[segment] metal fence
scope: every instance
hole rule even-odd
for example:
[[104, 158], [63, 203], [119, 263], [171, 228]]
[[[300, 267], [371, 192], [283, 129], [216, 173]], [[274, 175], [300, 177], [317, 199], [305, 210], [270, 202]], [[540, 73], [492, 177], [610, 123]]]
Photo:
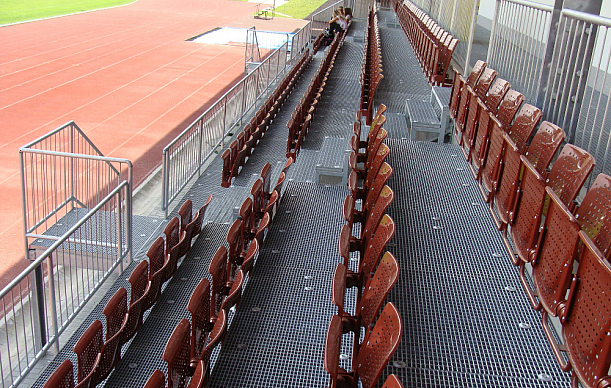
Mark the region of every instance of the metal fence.
[[290, 54], [290, 60], [291, 65], [295, 59], [298, 58], [309, 45], [311, 41], [312, 33], [312, 23], [308, 22], [307, 24], [294, 34], [292, 35], [290, 44], [289, 48]]
[[284, 43], [251, 72], [226, 93], [179, 135], [164, 148], [162, 158], [162, 169], [163, 173], [162, 188], [162, 206], [167, 216], [170, 204], [186, 186], [195, 175], [199, 175], [201, 168], [208, 158], [222, 149], [224, 139], [235, 125], [241, 124], [242, 119], [247, 112], [254, 107], [258, 98], [265, 93], [270, 85], [285, 71], [287, 63], [288, 43]]
[[58, 352], [60, 336], [70, 323], [102, 284], [129, 254], [128, 233], [126, 221], [129, 213], [128, 200], [131, 196], [130, 184], [126, 179], [112, 190], [91, 209], [82, 209], [72, 219], [63, 221], [71, 224], [62, 236], [57, 239], [18, 276], [0, 292], [0, 369], [3, 387], [15, 387], [52, 346]]
[[553, 7], [528, 1], [516, 0], [497, 0], [487, 58], [488, 65], [498, 71], [501, 77], [511, 82], [513, 88], [524, 94], [527, 102], [536, 105], [540, 89], [547, 44], [552, 19]]

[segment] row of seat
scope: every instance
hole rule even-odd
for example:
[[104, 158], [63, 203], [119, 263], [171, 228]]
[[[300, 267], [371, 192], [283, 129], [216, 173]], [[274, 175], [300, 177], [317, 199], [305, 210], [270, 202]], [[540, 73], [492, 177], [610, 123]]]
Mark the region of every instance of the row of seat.
[[[179, 216], [169, 221], [164, 230], [165, 240], [162, 236], [155, 240], [147, 253], [149, 261], [143, 260], [134, 269], [129, 278], [131, 294], [128, 302], [127, 290], [123, 287], [119, 288], [107, 303], [103, 311], [106, 318], [106, 326], [105, 339], [103, 325], [100, 320], [94, 320], [79, 339], [74, 348], [77, 358], [77, 388], [92, 388], [105, 380], [120, 360], [122, 347], [135, 335], [142, 325], [144, 312], [151, 308], [160, 297], [162, 285], [172, 277], [176, 270], [178, 260], [189, 252], [193, 238], [200, 234], [206, 210], [212, 199], [210, 195], [207, 201], [193, 217], [191, 200], [185, 201], [179, 211]], [[74, 387], [73, 363], [66, 359], [46, 381], [45, 388], [64, 387]]]
[[[400, 314], [392, 303], [387, 303], [376, 322], [379, 312], [388, 294], [397, 281], [399, 272], [398, 260], [389, 252], [384, 252], [387, 244], [395, 234], [395, 223], [385, 212], [395, 195], [386, 183], [393, 171], [385, 161], [390, 149], [382, 142], [388, 133], [381, 128], [386, 119], [383, 115], [386, 108], [383, 104], [373, 118], [368, 137], [363, 141], [360, 137], [360, 112], [356, 114], [358, 120], [352, 142], [350, 193], [344, 202], [343, 215], [347, 223], [342, 228], [339, 238], [339, 251], [344, 261], [337, 265], [333, 278], [332, 299], [339, 312], [332, 317], [327, 333], [324, 366], [330, 377], [330, 387], [357, 387], [360, 381], [363, 388], [370, 388], [376, 385], [383, 370], [399, 345], [403, 329]], [[351, 372], [344, 370], [339, 365], [342, 334], [354, 333]], [[356, 305], [353, 315], [344, 310], [346, 288], [356, 288]], [[348, 269], [351, 252], [358, 254], [358, 269], [354, 271]], [[395, 375], [391, 374], [384, 387], [403, 387]], [[363, 341], [360, 341], [362, 327], [365, 331]], [[357, 230], [358, 236], [353, 236], [353, 230]]]
[[322, 95], [326, 86], [326, 82], [333, 67], [336, 56], [345, 37], [345, 32], [335, 34], [334, 41], [330, 44], [320, 65], [309, 84], [307, 89], [300, 101], [296, 106], [287, 124], [288, 130], [288, 135], [286, 153], [287, 157], [296, 158], [307, 135], [315, 112], [321, 100]]
[[448, 86], [451, 84], [451, 80], [447, 76], [451, 59], [454, 51], [458, 43], [458, 39], [453, 36], [439, 25], [422, 10], [409, 0], [393, 0], [393, 6], [397, 15], [400, 24], [405, 34], [410, 42], [419, 61], [421, 67], [430, 84]]
[[375, 93], [383, 77], [382, 72], [382, 62], [380, 42], [380, 36], [377, 12], [377, 5], [374, 3], [374, 7], [369, 10], [368, 17], [368, 22], [365, 35], [365, 43], [360, 81], [361, 85], [360, 109], [366, 119], [366, 124], [371, 125], [373, 114], [373, 105]]
[[[564, 130], [545, 120], [537, 127], [542, 117], [541, 109], [524, 102], [524, 96], [515, 90], [483, 61], [478, 61], [465, 81], [458, 72], [455, 77], [449, 111], [454, 120], [454, 132], [482, 192], [514, 264], [520, 267], [520, 278], [533, 307], [542, 311], [543, 328], [563, 371], [573, 370], [572, 378], [574, 386], [596, 387], [611, 386], [611, 378], [608, 374], [611, 363], [611, 304], [606, 289], [611, 281], [611, 266], [608, 261], [611, 256], [611, 177], [602, 173], [598, 176], [579, 204], [575, 201], [594, 167], [594, 158], [587, 152], [569, 143], [558, 152], [565, 138]], [[560, 344], [550, 321], [549, 316], [558, 317], [562, 328]]]
[[[204, 277], [194, 290], [186, 308], [191, 313], [191, 321], [184, 319], [179, 322], [167, 343], [162, 357], [168, 365], [168, 388], [180, 387], [199, 388], [207, 386], [210, 369], [210, 357], [213, 351], [223, 340], [227, 331], [229, 310], [240, 302], [245, 277], [252, 271], [255, 259], [278, 203], [280, 194], [288, 169], [292, 164], [292, 159], [289, 159], [271, 192], [269, 191], [271, 166], [268, 162], [263, 168], [259, 177], [250, 190], [250, 194], [240, 207], [239, 216], [230, 227], [226, 237], [228, 247], [220, 246], [211, 261], [208, 270], [212, 279], [212, 284]], [[166, 388], [165, 376], [162, 371], [156, 370], [147, 381], [145, 388]]]
[[232, 179], [237, 176], [241, 168], [252, 154], [255, 148], [290, 94], [294, 86], [299, 79], [310, 61], [312, 57], [307, 49], [297, 62], [278, 84], [274, 90], [267, 98], [256, 113], [252, 118], [237, 135], [236, 139], [231, 142], [228, 148], [221, 155], [223, 163], [221, 187], [230, 187]]

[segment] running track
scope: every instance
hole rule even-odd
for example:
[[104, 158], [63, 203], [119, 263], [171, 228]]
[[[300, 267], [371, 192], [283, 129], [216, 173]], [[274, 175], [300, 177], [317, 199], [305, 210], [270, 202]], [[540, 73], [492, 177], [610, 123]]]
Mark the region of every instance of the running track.
[[135, 187], [160, 165], [162, 148], [197, 117], [243, 75], [244, 48], [240, 46], [198, 44], [185, 40], [219, 26], [236, 25], [253, 26], [254, 3], [226, 0], [140, 0], [127, 6], [10, 26], [0, 27], [0, 179], [0, 241], [2, 245], [2, 258], [0, 262], [0, 289], [29, 264], [24, 258], [23, 226], [18, 148], [73, 119], [105, 155], [129, 159], [134, 163]]

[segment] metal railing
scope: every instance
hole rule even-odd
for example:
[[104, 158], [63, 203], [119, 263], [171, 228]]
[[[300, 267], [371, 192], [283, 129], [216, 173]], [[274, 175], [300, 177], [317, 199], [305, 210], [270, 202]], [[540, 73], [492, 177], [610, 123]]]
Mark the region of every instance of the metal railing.
[[[54, 240], [28, 267], [0, 292], [0, 369], [3, 387], [13, 387], [20, 383], [32, 368], [52, 346], [58, 352], [60, 336], [104, 281], [129, 255], [130, 247], [126, 220], [129, 216], [130, 181], [125, 180], [109, 191], [92, 209], [81, 209], [73, 220], [65, 219], [70, 225], [62, 236]], [[49, 240], [42, 240], [42, 246]]]
[[497, 0], [493, 22], [487, 58], [488, 65], [496, 70], [501, 77], [511, 82], [513, 88], [524, 94], [527, 102], [536, 105], [541, 84], [546, 51], [553, 11], [553, 7], [528, 1], [518, 0]]
[[309, 46], [311, 42], [312, 32], [312, 24], [313, 23], [309, 22], [298, 31], [292, 35], [290, 44], [289, 49], [290, 53], [290, 57], [289, 62], [292, 64], [294, 60], [300, 56], [303, 52]]
[[285, 71], [287, 63], [288, 43], [284, 43], [251, 72], [242, 79], [164, 148], [162, 158], [162, 206], [167, 217], [170, 204], [186, 186], [193, 177], [200, 174], [201, 168], [209, 157], [220, 152], [225, 138], [234, 126], [241, 124], [243, 118], [255, 105], [258, 98], [265, 93], [271, 84]]
[[555, 43], [556, 50], [553, 56], [548, 81], [548, 88], [542, 108], [545, 118], [563, 127], [567, 133], [569, 141], [591, 153], [596, 159], [597, 163], [592, 177], [601, 172], [611, 175], [611, 116], [610, 112], [611, 78], [611, 19], [572, 10], [564, 9], [561, 14], [558, 32]]

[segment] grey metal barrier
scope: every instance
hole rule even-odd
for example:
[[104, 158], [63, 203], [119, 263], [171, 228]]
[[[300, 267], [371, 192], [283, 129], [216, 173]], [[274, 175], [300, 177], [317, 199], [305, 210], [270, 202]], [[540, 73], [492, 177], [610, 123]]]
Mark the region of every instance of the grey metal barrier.
[[592, 177], [601, 172], [611, 174], [611, 113], [609, 108], [611, 91], [611, 19], [572, 10], [564, 9], [561, 14], [548, 81], [548, 86], [542, 108], [545, 118], [563, 127], [567, 133], [569, 141], [591, 153], [596, 159], [597, 163]]
[[40, 246], [49, 246], [28, 267], [0, 292], [0, 370], [3, 387], [15, 387], [26, 377], [28, 373], [50, 348], [59, 351], [61, 334], [102, 284], [129, 255], [128, 231], [126, 220], [129, 216], [128, 200], [131, 196], [130, 182], [125, 180], [111, 190], [90, 209], [82, 209], [63, 221], [70, 224], [65, 233], [48, 244], [48, 240], [41, 239]]
[[524, 0], [497, 0], [493, 22], [489, 47], [486, 61], [490, 67], [498, 71], [499, 76], [511, 82], [512, 88], [524, 94], [527, 102], [536, 105], [543, 75], [546, 50], [553, 12], [553, 7]]
[[285, 42], [252, 71], [220, 98], [198, 118], [164, 148], [162, 158], [162, 206], [167, 217], [170, 204], [180, 193], [194, 176], [200, 174], [201, 168], [210, 156], [220, 153], [225, 138], [235, 125], [241, 124], [243, 117], [254, 107], [256, 102], [285, 70], [287, 65], [288, 42]]
[[311, 43], [312, 31], [312, 23], [310, 20], [307, 24], [294, 34], [292, 35], [289, 49], [290, 53], [290, 60], [291, 65], [295, 59], [298, 58], [309, 45]]

